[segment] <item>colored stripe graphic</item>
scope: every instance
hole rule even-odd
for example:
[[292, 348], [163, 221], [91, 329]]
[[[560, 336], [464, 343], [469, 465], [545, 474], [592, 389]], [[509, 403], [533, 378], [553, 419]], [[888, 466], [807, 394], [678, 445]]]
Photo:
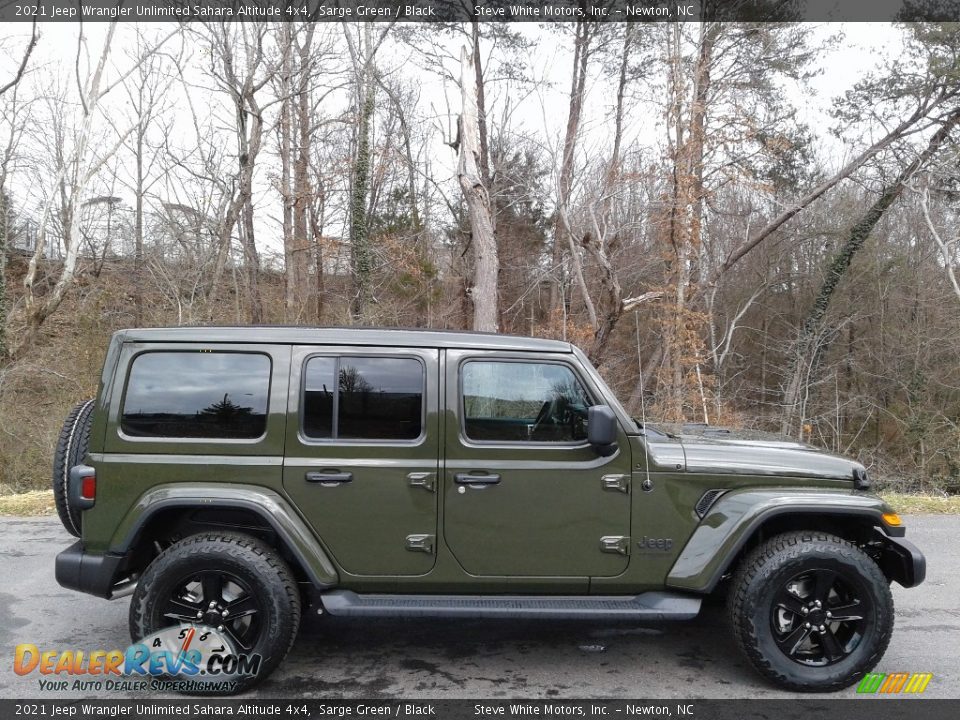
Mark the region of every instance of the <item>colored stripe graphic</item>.
[[876, 693], [880, 687], [885, 677], [885, 673], [867, 673], [858, 685], [856, 692], [870, 694]]
[[908, 677], [908, 673], [894, 673], [889, 675], [887, 679], [882, 687], [880, 692], [890, 694], [899, 693]]
[[923, 693], [932, 678], [932, 673], [917, 673], [913, 674], [904, 691], [906, 693]]
[[932, 678], [932, 673], [911, 673], [902, 672], [889, 674], [883, 673], [869, 673], [864, 676], [856, 688], [856, 693], [867, 694], [897, 694], [901, 693], [918, 694], [923, 693]]

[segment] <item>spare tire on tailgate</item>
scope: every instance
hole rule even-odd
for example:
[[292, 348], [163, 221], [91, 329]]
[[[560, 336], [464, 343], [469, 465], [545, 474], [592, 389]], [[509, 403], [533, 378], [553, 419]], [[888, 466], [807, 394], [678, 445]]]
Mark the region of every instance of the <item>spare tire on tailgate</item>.
[[81, 463], [88, 452], [94, 400], [92, 399], [80, 403], [73, 408], [65, 420], [61, 430], [54, 455], [52, 485], [56, 508], [61, 521], [68, 532], [77, 537], [81, 535], [80, 526], [80, 514], [78, 510], [70, 507], [68, 500], [68, 489], [70, 468]]

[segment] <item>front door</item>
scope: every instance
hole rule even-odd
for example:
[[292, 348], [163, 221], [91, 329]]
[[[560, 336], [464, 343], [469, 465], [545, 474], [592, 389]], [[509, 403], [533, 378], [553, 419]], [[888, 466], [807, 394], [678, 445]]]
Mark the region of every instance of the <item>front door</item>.
[[438, 350], [340, 347], [295, 347], [292, 360], [290, 403], [283, 477], [284, 488], [341, 567], [350, 574], [384, 576], [425, 574], [432, 569], [436, 555], [438, 444]]
[[519, 354], [515, 356], [448, 350], [446, 361], [446, 449], [444, 495], [444, 537], [452, 553], [467, 572], [478, 576], [577, 577], [612, 577], [626, 570], [630, 543], [630, 450], [625, 435], [621, 435], [618, 452], [611, 457], [600, 457], [586, 441], [587, 408], [601, 398], [571, 355]]

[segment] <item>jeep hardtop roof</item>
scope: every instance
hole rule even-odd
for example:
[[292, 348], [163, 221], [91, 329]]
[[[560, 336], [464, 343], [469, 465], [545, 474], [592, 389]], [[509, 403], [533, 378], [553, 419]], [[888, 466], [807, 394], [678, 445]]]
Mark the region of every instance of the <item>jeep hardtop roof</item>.
[[566, 353], [573, 352], [573, 345], [563, 341], [467, 331], [424, 329], [312, 327], [300, 326], [255, 325], [251, 326], [195, 326], [160, 328], [139, 328], [118, 331], [114, 336], [119, 342], [174, 343], [180, 342], [201, 343], [321, 344], [338, 345], [480, 349]]

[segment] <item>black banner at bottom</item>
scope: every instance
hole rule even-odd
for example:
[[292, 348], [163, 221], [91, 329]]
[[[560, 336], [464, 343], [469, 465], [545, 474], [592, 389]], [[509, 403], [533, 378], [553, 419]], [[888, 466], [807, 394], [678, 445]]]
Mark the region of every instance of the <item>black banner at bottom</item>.
[[960, 717], [960, 700], [924, 699], [918, 696], [909, 699], [873, 696], [848, 698], [824, 697], [814, 699], [786, 700], [598, 700], [410, 700], [222, 699], [187, 698], [171, 700], [0, 700], [0, 718], [71, 718], [75, 720], [89, 720], [107, 718], [267, 718], [316, 720], [326, 718], [398, 718], [404, 720], [435, 718], [458, 720], [462, 718], [590, 718], [594, 720], [621, 718], [670, 718], [676, 720], [810, 720], [815, 717], [836, 720], [892, 720], [909, 716], [913, 720], [951, 720]]

